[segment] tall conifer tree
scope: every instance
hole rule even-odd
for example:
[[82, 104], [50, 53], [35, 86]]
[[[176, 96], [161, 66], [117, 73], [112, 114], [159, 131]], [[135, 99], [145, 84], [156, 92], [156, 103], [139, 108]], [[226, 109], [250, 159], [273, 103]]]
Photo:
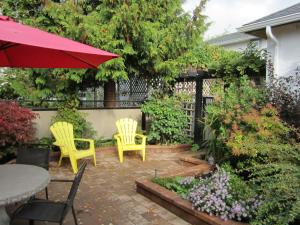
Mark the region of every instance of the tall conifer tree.
[[[126, 79], [131, 76], [137, 76], [150, 78], [159, 77], [163, 82], [167, 83], [174, 80], [193, 60], [195, 50], [203, 41], [203, 34], [206, 29], [205, 18], [203, 11], [207, 0], [202, 0], [191, 15], [183, 11], [182, 6], [183, 0], [71, 0], [17, 0], [1, 0], [0, 7], [3, 14], [11, 16], [20, 21], [63, 36], [109, 51], [119, 54], [119, 58], [107, 62], [100, 66], [98, 70], [70, 70], [64, 69], [13, 71], [19, 78], [19, 74], [28, 78], [25, 83], [20, 77], [15, 83], [15, 88], [24, 91], [26, 86], [31, 86], [28, 92], [33, 98], [40, 99], [55, 95], [56, 97], [67, 96], [75, 96], [78, 90], [91, 84], [95, 85], [103, 81], [107, 83], [105, 93], [114, 99], [114, 82], [119, 79]], [[106, 96], [105, 100], [115, 100]], [[28, 84], [30, 79], [34, 83]]]

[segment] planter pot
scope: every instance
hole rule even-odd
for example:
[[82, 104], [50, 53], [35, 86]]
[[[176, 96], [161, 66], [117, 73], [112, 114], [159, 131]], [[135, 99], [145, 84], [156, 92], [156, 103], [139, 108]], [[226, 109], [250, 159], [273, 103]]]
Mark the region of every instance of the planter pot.
[[4, 164], [9, 162], [15, 158], [16, 157], [15, 154], [11, 154], [13, 153], [9, 154], [8, 154], [0, 158], [0, 164]]

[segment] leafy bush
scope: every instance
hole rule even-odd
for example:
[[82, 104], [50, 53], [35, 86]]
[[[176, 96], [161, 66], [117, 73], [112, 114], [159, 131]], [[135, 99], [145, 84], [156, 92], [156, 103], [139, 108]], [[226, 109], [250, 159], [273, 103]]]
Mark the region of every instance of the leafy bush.
[[[248, 130], [248, 128], [245, 124], [243, 120], [247, 118], [244, 116], [252, 111], [250, 110], [257, 110], [255, 106], [264, 104], [264, 96], [261, 91], [254, 87], [254, 84], [245, 76], [242, 77], [230, 83], [228, 87], [224, 90], [223, 86], [220, 85], [215, 88], [215, 94], [216, 96], [212, 104], [211, 104], [206, 107], [206, 115], [204, 119], [204, 132], [209, 133], [207, 143], [209, 150], [208, 154], [213, 156], [217, 162], [224, 160], [229, 157], [232, 151], [236, 150], [229, 147], [233, 144], [227, 141], [230, 139], [234, 139], [239, 143], [240, 140], [244, 138], [243, 132]], [[233, 136], [233, 132], [235, 132], [236, 136]], [[235, 153], [240, 155], [240, 152]]]
[[116, 140], [114, 139], [107, 139], [99, 138], [95, 140], [95, 145], [96, 149], [98, 147], [104, 147], [115, 146], [116, 144]]
[[274, 143], [260, 143], [260, 148], [265, 150], [255, 157], [249, 157], [245, 159], [239, 159], [237, 164], [238, 174], [244, 176], [246, 174], [250, 182], [254, 184], [258, 193], [263, 197], [262, 203], [258, 210], [257, 214], [251, 224], [258, 225], [272, 224], [277, 225], [287, 225], [295, 221], [300, 218], [300, 156], [299, 145], [291, 143], [284, 144]]
[[300, 124], [299, 119], [296, 115], [299, 108], [300, 96], [300, 79], [299, 75], [294, 75], [292, 76], [275, 78], [271, 72], [270, 77], [270, 82], [268, 86], [268, 97], [270, 101], [279, 111], [281, 118], [293, 125], [300, 128]]
[[277, 111], [271, 104], [267, 104], [260, 109], [253, 108], [248, 112], [243, 113], [240, 117], [231, 119], [232, 122], [228, 132], [229, 136], [226, 145], [231, 149], [231, 153], [237, 156], [241, 155], [254, 156], [265, 151], [269, 150], [261, 148], [259, 144], [267, 142], [270, 143], [280, 143], [287, 142], [289, 137], [288, 135], [290, 130], [283, 122], [279, 119]]
[[215, 60], [211, 60], [211, 62], [208, 66], [210, 73], [218, 77], [223, 77], [230, 80], [246, 75], [250, 77], [263, 77], [266, 73], [266, 54], [264, 50], [258, 50], [254, 44], [250, 43], [244, 51], [240, 54], [235, 52], [225, 51], [216, 51], [219, 53], [219, 57]]
[[142, 105], [141, 110], [149, 116], [151, 121], [150, 130], [148, 136], [148, 141], [156, 143], [164, 144], [185, 143], [188, 141], [187, 136], [185, 130], [188, 124], [188, 118], [183, 109], [182, 108], [182, 102], [180, 96], [172, 96], [170, 97], [165, 95], [163, 96], [153, 96], [146, 102]]
[[185, 178], [178, 176], [174, 177], [158, 178], [153, 178], [152, 181], [153, 182], [160, 185], [160, 186], [164, 187], [169, 190], [173, 191], [180, 195], [181, 197], [186, 198], [189, 191], [195, 184], [197, 182], [195, 178], [193, 177], [189, 177]]
[[53, 142], [54, 142], [52, 138], [48, 137], [43, 137], [38, 140], [38, 144], [44, 145], [48, 145], [51, 146]]
[[215, 147], [210, 151], [218, 156], [216, 157], [219, 162], [229, 162], [236, 169], [235, 173], [253, 185], [252, 188], [262, 197], [260, 205], [255, 216], [251, 220], [251, 224], [260, 225], [288, 225], [300, 219], [299, 199], [300, 183], [300, 157], [299, 144], [296, 139], [291, 134], [297, 137], [297, 132], [280, 119], [279, 112], [272, 104], [267, 102], [270, 98], [270, 93], [265, 94], [253, 86], [247, 78], [243, 77], [237, 82], [232, 83], [224, 90], [219, 90], [214, 102], [207, 107], [207, 115], [205, 119], [205, 124], [211, 133], [210, 146]]
[[4, 157], [11, 150], [7, 149], [12, 146], [18, 145], [32, 141], [34, 137], [34, 133], [33, 120], [37, 118], [38, 115], [26, 108], [20, 107], [16, 102], [1, 101], [0, 104], [0, 158]]
[[94, 137], [96, 133], [93, 128], [91, 124], [85, 119], [85, 114], [80, 112], [74, 107], [69, 107], [68, 105], [66, 106], [60, 106], [55, 117], [52, 119], [52, 123], [54, 123], [60, 121], [68, 122], [72, 124], [73, 124], [74, 134], [75, 137], [89, 138], [93, 138]]

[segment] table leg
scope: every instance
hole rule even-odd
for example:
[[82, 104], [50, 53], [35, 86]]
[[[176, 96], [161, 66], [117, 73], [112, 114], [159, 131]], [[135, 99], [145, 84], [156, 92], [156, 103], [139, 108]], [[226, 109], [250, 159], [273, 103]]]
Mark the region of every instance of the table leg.
[[0, 225], [9, 225], [10, 219], [6, 211], [6, 210], [5, 206], [0, 206]]

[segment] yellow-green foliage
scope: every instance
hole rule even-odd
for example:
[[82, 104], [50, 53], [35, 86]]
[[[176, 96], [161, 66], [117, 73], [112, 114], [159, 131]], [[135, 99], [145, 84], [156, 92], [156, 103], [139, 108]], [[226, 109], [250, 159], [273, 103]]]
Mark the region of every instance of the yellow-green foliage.
[[262, 202], [255, 217], [249, 222], [254, 225], [284, 225], [299, 224], [300, 212], [300, 146], [291, 135], [294, 131], [279, 118], [277, 110], [270, 104], [266, 100], [265, 95], [250, 82], [245, 76], [233, 82], [227, 87], [218, 89], [215, 100], [211, 105], [207, 106], [207, 114], [205, 120], [205, 124], [213, 135], [210, 135], [210, 147], [215, 147], [210, 149], [210, 153], [215, 156], [218, 162], [229, 162], [233, 167], [237, 174], [253, 185], [253, 189], [262, 197]]
[[261, 149], [256, 147], [259, 142], [266, 142], [279, 143], [286, 142], [288, 136], [289, 128], [283, 124], [278, 115], [277, 111], [271, 104], [267, 104], [260, 109], [253, 108], [248, 112], [242, 112], [239, 105], [236, 105], [236, 110], [226, 115], [226, 119], [223, 122], [230, 126], [228, 132], [229, 136], [226, 145], [231, 149], [231, 153], [237, 156], [242, 155], [255, 156], [263, 151], [267, 151], [267, 149]]

